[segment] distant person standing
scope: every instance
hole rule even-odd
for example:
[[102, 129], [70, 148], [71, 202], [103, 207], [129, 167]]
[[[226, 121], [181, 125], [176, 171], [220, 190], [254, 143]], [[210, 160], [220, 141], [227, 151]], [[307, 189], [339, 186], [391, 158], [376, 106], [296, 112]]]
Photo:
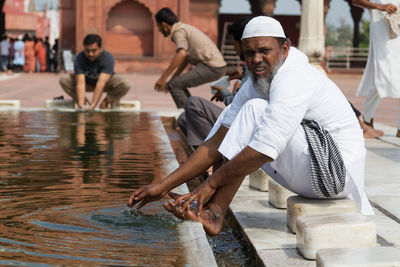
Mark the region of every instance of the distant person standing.
[[[389, 35], [389, 24], [386, 15], [396, 12], [400, 12], [400, 0], [352, 0], [353, 4], [365, 8], [370, 9], [371, 16], [370, 29], [370, 50], [367, 65], [356, 95], [367, 96], [364, 107], [364, 122], [373, 127], [373, 117], [378, 106], [384, 97], [400, 98], [400, 35], [392, 38]], [[400, 137], [400, 113], [398, 119], [398, 126], [397, 137]]]
[[[225, 74], [226, 63], [217, 47], [206, 35], [196, 28], [190, 25], [180, 22], [175, 14], [168, 8], [163, 8], [156, 13], [155, 18], [159, 31], [166, 37], [171, 36], [171, 40], [176, 44], [176, 54], [168, 67], [157, 81], [155, 85], [155, 90], [159, 92], [170, 92], [175, 102], [177, 108], [184, 108], [187, 100], [191, 95], [187, 88], [198, 86], [205, 83], [217, 80]], [[183, 74], [182, 73], [189, 63], [196, 67]], [[169, 76], [176, 70], [169, 80]]]
[[47, 72], [51, 72], [51, 48], [49, 40], [49, 38], [47, 35], [45, 38], [44, 44], [46, 48], [46, 70]]
[[[102, 97], [104, 91], [107, 95], [100, 104], [101, 109], [111, 108], [130, 90], [130, 84], [119, 76], [114, 74], [114, 57], [107, 51], [102, 49], [102, 40], [100, 36], [95, 34], [87, 34], [83, 41], [84, 51], [80, 52], [76, 57], [74, 63], [74, 74], [67, 74], [61, 77], [59, 82], [65, 92], [70, 95], [81, 110], [85, 105], [89, 105], [88, 109], [91, 110], [95, 109]], [[92, 102], [90, 103], [85, 94], [87, 92], [93, 92]]]
[[42, 72], [46, 71], [47, 67], [46, 58], [46, 46], [43, 41], [42, 38], [37, 38], [37, 41], [35, 45], [35, 50], [37, 66], [37, 72]]
[[8, 70], [8, 66], [10, 58], [9, 52], [10, 46], [10, 44], [8, 36], [4, 35], [1, 40], [0, 45], [0, 54], [1, 58], [0, 63], [1, 70], [5, 72]]
[[10, 73], [13, 69], [13, 63], [15, 55], [14, 43], [16, 42], [16, 37], [15, 39], [12, 35], [10, 38], [10, 39], [9, 57], [10, 57], [8, 69]]
[[20, 36], [16, 42], [14, 44], [14, 49], [15, 51], [13, 63], [13, 69], [18, 72], [22, 71], [25, 61], [24, 54], [24, 42], [22, 41], [22, 37]]
[[23, 39], [24, 41], [24, 54], [25, 60], [23, 68], [24, 71], [27, 72], [31, 73], [35, 71], [36, 60], [35, 53], [35, 44], [32, 37], [30, 35], [26, 34], [25, 35]]
[[53, 45], [51, 49], [51, 53], [50, 58], [51, 68], [50, 68], [52, 72], [57, 72], [58, 70], [58, 39], [55, 39], [54, 45]]

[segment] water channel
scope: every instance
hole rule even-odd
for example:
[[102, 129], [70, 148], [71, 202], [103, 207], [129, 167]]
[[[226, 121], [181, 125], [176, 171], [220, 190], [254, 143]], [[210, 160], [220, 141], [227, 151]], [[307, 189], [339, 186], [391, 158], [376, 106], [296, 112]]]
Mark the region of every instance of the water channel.
[[58, 112], [37, 111], [39, 112], [0, 112], [0, 265], [48, 266], [55, 265], [122, 265], [183, 266], [185, 262], [176, 228], [177, 221], [163, 209], [161, 202], [152, 203], [140, 212], [129, 210], [126, 206], [127, 199], [134, 189], [164, 176], [162, 156], [157, 148], [156, 138], [148, 114], [144, 113]]
[[[69, 112], [47, 111], [14, 111], [0, 113], [0, 266], [57, 266], [61, 265], [104, 266], [187, 266], [190, 259], [178, 234], [180, 222], [162, 208], [162, 201], [149, 204], [140, 211], [128, 209], [126, 203], [132, 191], [140, 186], [162, 178], [171, 171], [171, 166], [164, 166], [177, 161], [172, 151], [164, 148], [169, 146], [167, 135], [160, 139], [160, 125], [155, 127], [154, 118], [148, 113], [116, 112]], [[208, 239], [216, 258], [218, 266], [251, 266], [231, 230], [228, 226], [220, 235]]]

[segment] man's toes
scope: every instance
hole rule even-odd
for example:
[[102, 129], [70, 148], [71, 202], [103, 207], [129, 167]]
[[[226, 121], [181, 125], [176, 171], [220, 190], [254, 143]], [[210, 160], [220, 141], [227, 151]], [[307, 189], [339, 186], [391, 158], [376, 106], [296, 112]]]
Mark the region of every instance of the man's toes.
[[185, 214], [185, 218], [193, 221], [199, 221], [200, 219], [194, 211], [190, 208], [188, 209], [184, 212]]
[[173, 207], [172, 202], [167, 202], [169, 203], [164, 203], [163, 205], [166, 210], [172, 213], [174, 213], [172, 214], [178, 218], [183, 219], [184, 219], [184, 215], [181, 211], [181, 206], [174, 206]]
[[170, 212], [173, 212], [173, 207], [174, 206], [170, 205], [169, 201], [168, 203], [164, 203], [163, 205], [166, 210]]

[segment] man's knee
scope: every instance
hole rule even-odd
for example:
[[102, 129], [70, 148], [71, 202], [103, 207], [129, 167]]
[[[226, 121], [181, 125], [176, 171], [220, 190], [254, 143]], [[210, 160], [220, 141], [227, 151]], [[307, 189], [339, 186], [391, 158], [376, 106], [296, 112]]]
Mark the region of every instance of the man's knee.
[[173, 79], [169, 81], [168, 81], [166, 85], [167, 90], [170, 92], [174, 89], [172, 88], [176, 88], [176, 86], [173, 80]]
[[69, 74], [64, 74], [66, 75], [62, 75], [59, 79], [59, 84], [63, 87], [65, 87], [70, 81], [70, 79]]
[[114, 91], [112, 94], [115, 92], [117, 94], [125, 95], [130, 89], [131, 88], [131, 84], [125, 79], [117, 75], [114, 75], [108, 82], [105, 87], [105, 91], [108, 92]]
[[173, 78], [169, 81], [168, 80], [167, 87], [168, 91], [181, 90], [179, 89], [187, 88], [186, 83], [184, 79], [178, 75], [179, 76], [177, 76]]
[[201, 97], [195, 96], [190, 96], [187, 101], [185, 106], [185, 110], [197, 110], [200, 104], [201, 106], [202, 99]]
[[131, 86], [131, 84], [126, 80], [122, 80], [121, 85], [120, 83], [121, 90], [124, 95], [130, 90]]
[[61, 76], [59, 80], [59, 81], [60, 86], [65, 90], [63, 91], [69, 91], [74, 87], [74, 83], [73, 79], [72, 79], [70, 74], [66, 74], [62, 76]]
[[128, 82], [129, 81], [121, 77], [118, 77], [119, 81], [119, 85], [122, 89], [127, 91], [131, 88], [131, 84]]
[[242, 109], [247, 110], [249, 110], [257, 112], [264, 112], [265, 108], [268, 106], [268, 102], [264, 99], [259, 98], [255, 98], [250, 100], [249, 100], [243, 105]]
[[188, 118], [192, 119], [201, 116], [199, 117], [204, 117], [207, 112], [208, 109], [209, 111], [209, 108], [206, 102], [210, 102], [209, 101], [203, 98], [196, 96], [190, 96], [187, 101], [185, 106], [185, 110]]

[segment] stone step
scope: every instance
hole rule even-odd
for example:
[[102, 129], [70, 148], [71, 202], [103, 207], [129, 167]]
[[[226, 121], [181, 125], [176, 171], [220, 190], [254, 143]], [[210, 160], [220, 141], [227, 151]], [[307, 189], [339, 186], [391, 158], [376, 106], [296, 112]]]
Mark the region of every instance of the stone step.
[[260, 191], [262, 191], [267, 192], [269, 187], [268, 185], [269, 175], [261, 169], [259, 169], [254, 172], [250, 174], [249, 175], [249, 186]]
[[304, 215], [308, 215], [342, 213], [346, 213], [357, 212], [357, 207], [354, 201], [347, 198], [341, 199], [311, 199], [300, 196], [292, 196], [287, 199], [287, 224], [290, 230], [294, 233], [296, 233], [296, 219], [300, 216]]
[[74, 103], [72, 99], [49, 99], [45, 101], [46, 108], [49, 109], [74, 109]]
[[269, 203], [276, 208], [282, 209], [286, 209], [287, 205], [287, 199], [288, 197], [296, 195], [296, 194], [289, 190], [285, 188], [271, 178], [272, 179], [268, 179], [268, 183], [269, 191], [268, 196], [269, 194]]
[[132, 110], [139, 111], [141, 108], [141, 102], [138, 100], [121, 100], [119, 103], [113, 106], [113, 109], [122, 110]]
[[[49, 99], [51, 100], [46, 100], [45, 104], [47, 109], [74, 109], [74, 103], [72, 99]], [[122, 100], [111, 109], [116, 110], [128, 110], [126, 111], [140, 110], [141, 106], [141, 105], [140, 101], [136, 100]]]
[[15, 109], [19, 109], [20, 107], [20, 100], [0, 100], [0, 110]]
[[376, 226], [374, 222], [367, 217], [357, 213], [344, 213], [340, 214], [305, 215], [297, 217], [296, 246], [300, 253], [307, 259], [316, 259], [316, 254], [319, 249], [334, 248], [346, 248], [365, 247], [376, 246]]
[[316, 265], [318, 267], [362, 267], [400, 267], [400, 250], [396, 248], [392, 247], [365, 247], [361, 248], [347, 248], [325, 249], [318, 250], [317, 254]]

